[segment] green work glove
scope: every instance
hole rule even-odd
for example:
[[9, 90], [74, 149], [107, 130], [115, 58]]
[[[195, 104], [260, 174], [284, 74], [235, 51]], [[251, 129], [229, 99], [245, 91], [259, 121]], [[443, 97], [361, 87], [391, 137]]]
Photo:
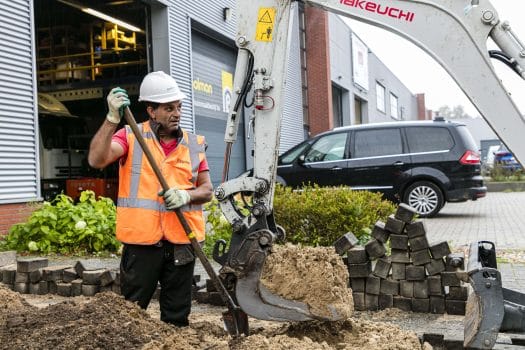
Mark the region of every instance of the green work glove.
[[171, 188], [165, 192], [163, 191], [159, 192], [159, 196], [164, 196], [165, 205], [168, 210], [173, 210], [181, 207], [189, 203], [191, 199], [189, 192], [185, 190], [180, 190], [175, 188]]
[[119, 124], [122, 117], [124, 113], [124, 108], [130, 106], [130, 101], [127, 93], [124, 89], [117, 87], [118, 88], [113, 88], [107, 96], [108, 112], [106, 119], [112, 123]]

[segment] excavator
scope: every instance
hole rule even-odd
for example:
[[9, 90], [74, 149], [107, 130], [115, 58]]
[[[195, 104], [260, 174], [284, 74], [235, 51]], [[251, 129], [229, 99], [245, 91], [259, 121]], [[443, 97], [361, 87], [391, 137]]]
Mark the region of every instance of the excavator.
[[[261, 271], [274, 243], [285, 238], [285, 231], [274, 221], [273, 204], [286, 74], [287, 61], [288, 47], [288, 33], [292, 0], [237, 0], [237, 37], [238, 54], [234, 79], [234, 102], [227, 120], [225, 135], [226, 148], [223, 181], [216, 189], [215, 194], [224, 215], [231, 225], [233, 233], [229, 246], [223, 241], [216, 241], [212, 257], [222, 266], [218, 274], [242, 312], [257, 319], [281, 321], [305, 321], [315, 319], [303, 302], [284, 299], [273, 294], [260, 283]], [[424, 50], [447, 71], [499, 137], [515, 155], [523, 166], [525, 161], [525, 120], [495, 72], [490, 59], [502, 61], [521, 77], [525, 79], [525, 47], [512, 30], [509, 23], [500, 19], [494, 6], [487, 0], [300, 0], [306, 5], [315, 7], [389, 30], [407, 39]], [[465, 347], [489, 349], [494, 346], [498, 332], [509, 330], [525, 332], [525, 295], [501, 287], [501, 277], [497, 269], [494, 248], [483, 241], [472, 244], [469, 256], [468, 280], [474, 291], [468, 301], [465, 328]], [[252, 175], [227, 180], [229, 157], [243, 113], [249, 113], [254, 142]], [[499, 50], [488, 50], [486, 41], [491, 38]], [[248, 196], [251, 200], [249, 205], [240, 207], [243, 201], [237, 200]], [[334, 314], [329, 320], [337, 320], [341, 315]]]

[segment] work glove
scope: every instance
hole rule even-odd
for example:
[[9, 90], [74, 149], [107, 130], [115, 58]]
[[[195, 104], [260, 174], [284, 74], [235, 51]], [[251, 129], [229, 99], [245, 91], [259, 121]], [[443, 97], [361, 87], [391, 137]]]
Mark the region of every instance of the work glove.
[[164, 197], [165, 205], [168, 210], [173, 210], [181, 207], [189, 203], [191, 199], [188, 191], [174, 188], [170, 188], [170, 189], [164, 192], [164, 191], [159, 192], [159, 195]]
[[124, 89], [117, 87], [118, 88], [113, 88], [110, 92], [107, 97], [107, 102], [109, 110], [107, 114], [106, 119], [112, 123], [119, 124], [121, 119], [124, 114], [124, 108], [130, 106], [130, 101], [127, 93]]

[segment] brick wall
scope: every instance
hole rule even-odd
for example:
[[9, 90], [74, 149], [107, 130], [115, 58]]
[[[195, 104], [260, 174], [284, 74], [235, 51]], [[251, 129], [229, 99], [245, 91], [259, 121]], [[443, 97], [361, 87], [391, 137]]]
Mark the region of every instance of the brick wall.
[[332, 95], [330, 68], [329, 41], [329, 31], [328, 14], [323, 10], [306, 6], [305, 11], [306, 31], [305, 35], [306, 39], [306, 54], [308, 97], [308, 115], [311, 137], [315, 135], [333, 128], [333, 118]]
[[418, 120], [423, 120], [427, 119], [427, 113], [425, 103], [425, 94], [423, 93], [418, 93], [420, 94], [416, 94], [417, 104]]
[[30, 216], [32, 212], [38, 208], [38, 205], [25, 203], [19, 203], [15, 204], [0, 204], [0, 236], [7, 234], [10, 227], [14, 224], [24, 222]]

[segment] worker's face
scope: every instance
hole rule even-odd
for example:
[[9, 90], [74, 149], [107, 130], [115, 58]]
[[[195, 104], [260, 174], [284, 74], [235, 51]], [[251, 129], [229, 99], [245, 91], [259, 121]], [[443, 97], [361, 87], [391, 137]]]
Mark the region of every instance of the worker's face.
[[155, 109], [148, 107], [148, 112], [151, 118], [161, 125], [161, 127], [166, 133], [170, 133], [176, 131], [180, 126], [180, 121], [182, 105], [182, 101], [173, 101], [175, 102], [163, 103], [161, 104]]

